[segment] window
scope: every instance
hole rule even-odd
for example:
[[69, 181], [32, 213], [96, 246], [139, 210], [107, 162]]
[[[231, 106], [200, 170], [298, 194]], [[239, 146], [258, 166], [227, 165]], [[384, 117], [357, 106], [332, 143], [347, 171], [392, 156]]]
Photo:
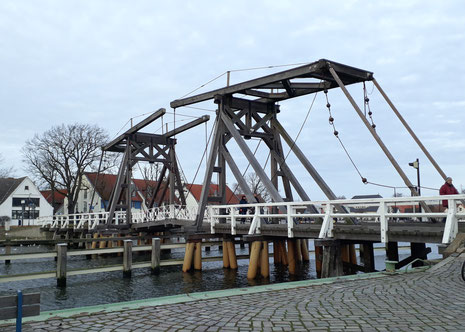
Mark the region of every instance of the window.
[[22, 207], [22, 201], [24, 201], [24, 205], [26, 209], [34, 207], [36, 208], [40, 206], [40, 199], [38, 198], [31, 198], [27, 197], [21, 198], [17, 197], [13, 197], [12, 202], [12, 206], [15, 207]]
[[24, 211], [20, 210], [12, 210], [12, 220], [32, 219], [37, 219], [39, 216], [39, 210], [33, 210], [25, 209], [24, 212], [24, 217], [22, 213]]
[[25, 186], [25, 190], [29, 190], [29, 186]]
[[87, 194], [88, 196], [87, 190], [84, 190], [84, 199], [87, 199]]

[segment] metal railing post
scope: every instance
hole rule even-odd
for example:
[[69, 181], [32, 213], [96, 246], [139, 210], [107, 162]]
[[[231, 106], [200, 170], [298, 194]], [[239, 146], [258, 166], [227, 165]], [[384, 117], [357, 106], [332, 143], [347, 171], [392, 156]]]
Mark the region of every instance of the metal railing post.
[[235, 208], [233, 207], [230, 208], [231, 224], [231, 235], [236, 235], [236, 225]]
[[333, 224], [331, 216], [332, 210], [332, 206], [329, 202], [326, 206], [325, 214], [321, 229], [320, 228], [319, 238], [333, 237], [332, 231], [333, 227]]
[[386, 243], [389, 241], [387, 231], [388, 233], [388, 221], [386, 217], [387, 205], [385, 202], [381, 202], [379, 207], [378, 210], [380, 221], [381, 241], [382, 243]]
[[210, 222], [211, 230], [211, 234], [215, 234], [215, 222], [213, 214], [213, 210], [214, 211], [212, 206], [208, 206], [207, 208], [210, 214]]
[[294, 224], [293, 219], [291, 215], [293, 211], [292, 210], [291, 204], [287, 204], [287, 220], [288, 236], [289, 238], [293, 238], [294, 236], [294, 230], [293, 232]]
[[450, 243], [451, 243], [456, 236], [458, 232], [458, 221], [456, 216], [457, 210], [456, 202], [455, 199], [449, 199], [448, 202], [448, 208], [445, 226], [444, 229], [443, 237], [442, 242], [443, 244]]

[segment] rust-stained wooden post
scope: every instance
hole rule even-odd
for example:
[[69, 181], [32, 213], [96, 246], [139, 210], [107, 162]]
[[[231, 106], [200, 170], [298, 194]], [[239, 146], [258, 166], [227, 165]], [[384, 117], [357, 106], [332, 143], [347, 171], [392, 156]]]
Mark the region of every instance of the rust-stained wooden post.
[[59, 243], [61, 244], [57, 244], [57, 268], [56, 272], [57, 284], [58, 287], [65, 287], [66, 285], [67, 269], [67, 244], [65, 243]]
[[[10, 245], [6, 245], [5, 248], [5, 255], [10, 255], [11, 253], [11, 247]], [[5, 260], [5, 264], [8, 265], [12, 262], [9, 260]]]
[[287, 243], [288, 247], [288, 261], [289, 265], [288, 266], [289, 274], [294, 275], [296, 274], [296, 255], [295, 240], [291, 239], [288, 239]]
[[123, 264], [123, 276], [126, 277], [131, 277], [132, 269], [132, 244], [133, 244], [132, 240], [124, 240]]
[[161, 253], [160, 246], [160, 238], [153, 238], [152, 241], [151, 261], [151, 270], [152, 274], [159, 274], [160, 270], [160, 251]]

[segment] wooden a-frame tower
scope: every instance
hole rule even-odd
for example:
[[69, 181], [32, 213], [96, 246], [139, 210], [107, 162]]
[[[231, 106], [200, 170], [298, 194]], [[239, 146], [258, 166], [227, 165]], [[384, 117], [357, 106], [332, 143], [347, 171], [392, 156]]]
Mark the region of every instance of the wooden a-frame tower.
[[[172, 101], [170, 105], [173, 109], [212, 99], [218, 106], [215, 128], [211, 144], [196, 221], [197, 229], [201, 230], [206, 204], [210, 199], [226, 205], [226, 166], [228, 166], [249, 202], [255, 202], [253, 195], [229, 151], [227, 147], [227, 142], [233, 139], [240, 148], [274, 202], [293, 201], [291, 185], [303, 201], [311, 200], [286, 162], [283, 152], [282, 141], [286, 143], [309, 173], [328, 199], [335, 200], [336, 196], [278, 120], [279, 107], [278, 102], [284, 100], [340, 87], [357, 113], [413, 195], [418, 195], [415, 188], [355, 102], [345, 86], [366, 81], [372, 81], [403, 124], [443, 178], [447, 177], [394, 106], [377, 82], [371, 72], [327, 60], [321, 60], [291, 69], [182, 99]], [[267, 175], [244, 140], [252, 137], [261, 138], [269, 149], [271, 154], [271, 175]], [[214, 171], [219, 174], [219, 193], [217, 197], [208, 197], [208, 191]], [[278, 177], [282, 179], [285, 197], [281, 197], [278, 190]], [[341, 213], [346, 212], [343, 206], [335, 206]], [[424, 204], [423, 208], [428, 212], [428, 207]], [[315, 207], [309, 206], [314, 211]]]
[[[203, 116], [188, 123], [165, 133], [161, 135], [157, 134], [140, 132], [141, 129], [147, 126], [165, 114], [166, 110], [162, 108], [140, 122], [112, 141], [102, 148], [104, 151], [124, 153], [118, 173], [115, 187], [113, 189], [108, 208], [109, 214], [107, 220], [107, 224], [111, 224], [114, 214], [117, 209], [122, 209], [126, 211], [127, 224], [131, 224], [131, 200], [132, 192], [131, 188], [132, 170], [136, 163], [143, 161], [151, 163], [160, 163], [163, 165], [160, 173], [150, 202], [148, 208], [152, 208], [155, 203], [156, 197], [159, 197], [159, 206], [169, 189], [169, 200], [170, 204], [174, 204], [175, 200], [175, 192], [178, 191], [178, 197], [182, 205], [186, 204], [182, 183], [175, 153], [175, 148], [176, 140], [174, 136], [209, 120], [209, 116]], [[168, 171], [167, 180], [163, 186], [161, 186]], [[161, 195], [157, 194], [161, 191]]]

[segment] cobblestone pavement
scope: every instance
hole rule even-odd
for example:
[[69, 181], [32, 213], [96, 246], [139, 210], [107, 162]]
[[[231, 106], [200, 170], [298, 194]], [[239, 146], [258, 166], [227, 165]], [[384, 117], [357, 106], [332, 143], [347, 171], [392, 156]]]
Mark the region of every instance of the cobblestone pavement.
[[[327, 284], [319, 284], [295, 288], [232, 296], [174, 304], [144, 307], [112, 312], [76, 315], [68, 318], [53, 318], [38, 322], [28, 322], [23, 325], [23, 331], [219, 331], [465, 331], [465, 283], [461, 280], [459, 270], [464, 258], [458, 257], [423, 272], [399, 274], [368, 279], [340, 280]], [[14, 326], [0, 326], [2, 331], [14, 331]]]

